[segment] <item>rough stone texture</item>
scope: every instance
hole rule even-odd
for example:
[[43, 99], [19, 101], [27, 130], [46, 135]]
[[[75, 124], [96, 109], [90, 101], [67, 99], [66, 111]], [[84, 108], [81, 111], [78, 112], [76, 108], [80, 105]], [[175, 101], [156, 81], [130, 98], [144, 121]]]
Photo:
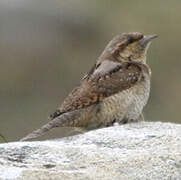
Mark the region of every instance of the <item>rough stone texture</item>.
[[102, 179], [107, 180], [124, 180], [149, 179], [160, 180], [164, 179], [177, 180], [181, 179], [181, 125], [168, 123], [153, 122], [142, 122], [112, 127], [91, 131], [87, 133], [66, 138], [39, 142], [19, 142], [4, 144], [0, 144], [0, 179], [5, 180], [15, 179], [22, 180], [32, 180], [36, 179], [43, 180], [61, 180], [65, 179], [92, 180]]

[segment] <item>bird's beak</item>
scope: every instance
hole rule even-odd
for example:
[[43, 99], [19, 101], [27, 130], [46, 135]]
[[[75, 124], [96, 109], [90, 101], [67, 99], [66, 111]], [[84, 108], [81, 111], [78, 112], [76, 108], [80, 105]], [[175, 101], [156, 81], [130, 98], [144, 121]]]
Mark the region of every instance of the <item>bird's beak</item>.
[[139, 42], [140, 46], [144, 48], [146, 48], [148, 44], [149, 45], [150, 44], [152, 40], [158, 37], [158, 35], [147, 35], [143, 37]]

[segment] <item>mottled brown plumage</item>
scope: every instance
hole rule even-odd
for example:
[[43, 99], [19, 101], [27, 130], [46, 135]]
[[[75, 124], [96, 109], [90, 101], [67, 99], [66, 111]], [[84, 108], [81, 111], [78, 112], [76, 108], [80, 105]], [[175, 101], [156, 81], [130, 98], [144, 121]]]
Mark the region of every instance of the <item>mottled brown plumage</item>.
[[156, 37], [155, 35], [145, 36], [140, 33], [125, 33], [115, 37], [107, 46], [91, 70], [84, 77], [81, 82], [68, 96], [57, 111], [50, 116], [52, 121], [22, 139], [25, 140], [37, 137], [43, 134], [50, 129], [56, 127], [62, 126], [82, 127], [86, 129], [90, 129], [112, 125], [114, 122], [123, 123], [130, 120], [137, 120], [148, 100], [150, 88], [150, 78], [151, 72], [149, 67], [146, 63], [146, 53], [151, 40]]
[[[142, 69], [144, 65], [139, 63], [137, 64], [126, 62], [121, 64], [118, 64], [116, 68], [110, 71], [103, 75], [90, 76], [85, 79], [84, 80], [78, 87], [73, 90], [65, 100], [61, 106], [59, 112], [62, 113], [78, 109], [84, 108], [91, 105], [96, 104], [100, 102], [105, 98], [115, 94], [123, 90], [127, 89], [131, 87], [138, 81], [142, 78]], [[52, 115], [52, 118], [54, 118], [59, 115]]]

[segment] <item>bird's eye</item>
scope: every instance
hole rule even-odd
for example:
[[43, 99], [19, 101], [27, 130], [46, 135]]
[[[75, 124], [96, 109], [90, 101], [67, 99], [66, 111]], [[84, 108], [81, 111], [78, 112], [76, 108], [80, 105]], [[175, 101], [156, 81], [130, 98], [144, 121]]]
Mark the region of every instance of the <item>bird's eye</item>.
[[131, 39], [129, 40], [129, 44], [133, 43], [134, 41], [135, 40]]

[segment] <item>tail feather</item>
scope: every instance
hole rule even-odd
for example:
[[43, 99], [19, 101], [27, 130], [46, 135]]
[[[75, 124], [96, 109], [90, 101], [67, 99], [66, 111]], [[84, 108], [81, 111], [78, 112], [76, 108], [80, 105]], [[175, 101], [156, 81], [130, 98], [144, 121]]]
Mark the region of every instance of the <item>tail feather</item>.
[[57, 127], [74, 127], [74, 120], [78, 118], [79, 116], [80, 118], [80, 112], [79, 110], [75, 110], [77, 111], [68, 112], [61, 115], [52, 120], [46, 124], [44, 125], [40, 128], [36, 130], [24, 137], [25, 138], [20, 139], [20, 141], [25, 141], [27, 140], [36, 138], [43, 135], [51, 129]]

